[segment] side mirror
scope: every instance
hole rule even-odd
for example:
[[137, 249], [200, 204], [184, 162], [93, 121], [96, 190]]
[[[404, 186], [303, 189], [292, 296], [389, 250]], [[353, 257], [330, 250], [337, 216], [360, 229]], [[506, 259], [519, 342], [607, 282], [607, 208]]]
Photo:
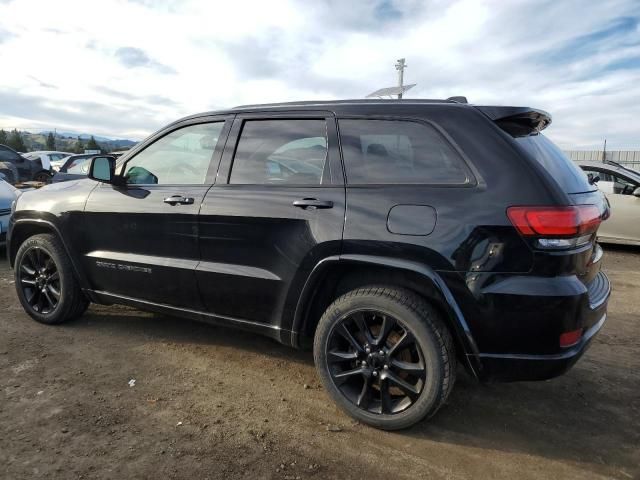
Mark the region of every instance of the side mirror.
[[633, 195], [637, 197], [640, 197], [640, 187], [638, 187], [632, 192], [632, 196]]
[[115, 159], [112, 157], [93, 157], [91, 161], [88, 174], [88, 178], [104, 183], [108, 183], [113, 184], [115, 179]]
[[589, 184], [593, 185], [600, 181], [600, 177], [597, 175], [592, 174], [594, 173], [590, 173], [588, 174]]

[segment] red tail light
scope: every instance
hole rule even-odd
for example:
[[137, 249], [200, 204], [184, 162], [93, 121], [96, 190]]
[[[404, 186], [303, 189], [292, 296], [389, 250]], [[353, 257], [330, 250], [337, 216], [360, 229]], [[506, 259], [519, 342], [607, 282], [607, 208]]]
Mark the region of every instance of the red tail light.
[[596, 232], [602, 220], [600, 210], [594, 205], [578, 205], [580, 206], [556, 207], [528, 207], [520, 206], [507, 208], [507, 215], [511, 222], [523, 236], [550, 237], [563, 237], [563, 238], [584, 236]]

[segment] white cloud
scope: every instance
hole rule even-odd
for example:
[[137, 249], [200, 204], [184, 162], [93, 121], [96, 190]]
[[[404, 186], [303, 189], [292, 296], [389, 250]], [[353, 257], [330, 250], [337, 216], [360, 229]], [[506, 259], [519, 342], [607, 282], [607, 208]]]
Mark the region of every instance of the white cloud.
[[103, 0], [99, 2], [15, 0], [0, 3], [0, 126], [69, 129], [140, 138], [182, 115], [240, 104], [307, 99], [361, 97], [382, 86], [395, 84], [394, 62], [399, 56], [407, 57], [406, 83], [419, 83], [409, 97], [439, 98], [466, 94], [473, 103], [527, 105], [545, 109], [555, 116], [548, 135], [563, 147], [595, 148], [607, 137], [609, 148], [640, 148], [639, 130], [635, 127], [640, 111], [640, 6], [632, 0], [585, 3], [581, 1], [424, 1], [362, 0], [218, 2], [190, 0]]

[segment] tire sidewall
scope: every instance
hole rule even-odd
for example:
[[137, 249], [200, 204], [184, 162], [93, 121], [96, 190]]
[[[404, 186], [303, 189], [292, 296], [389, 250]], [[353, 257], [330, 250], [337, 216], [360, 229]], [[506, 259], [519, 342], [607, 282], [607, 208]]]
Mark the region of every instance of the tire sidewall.
[[[351, 416], [362, 422], [384, 429], [390, 430], [404, 428], [413, 424], [427, 416], [439, 406], [439, 400], [442, 393], [444, 373], [444, 364], [441, 351], [441, 347], [436, 335], [418, 313], [387, 296], [361, 294], [343, 297], [329, 307], [320, 321], [314, 343], [314, 356], [319, 374], [326, 389], [339, 406]], [[333, 331], [343, 319], [359, 310], [375, 310], [395, 318], [411, 331], [417, 340], [425, 362], [426, 374], [425, 384], [418, 400], [404, 411], [394, 414], [374, 414], [359, 408], [343, 395], [330, 376], [327, 355], [328, 343]]]

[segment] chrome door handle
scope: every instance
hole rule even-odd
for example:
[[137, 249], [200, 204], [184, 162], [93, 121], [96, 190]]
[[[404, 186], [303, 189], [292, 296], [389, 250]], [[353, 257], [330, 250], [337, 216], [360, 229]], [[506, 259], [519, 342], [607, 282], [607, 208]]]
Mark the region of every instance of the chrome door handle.
[[304, 209], [312, 208], [317, 209], [326, 209], [333, 208], [333, 202], [331, 201], [320, 200], [313, 198], [305, 198], [300, 200], [296, 200], [293, 202], [293, 206]]
[[190, 205], [194, 203], [194, 198], [190, 197], [185, 197], [181, 195], [174, 195], [164, 199], [164, 203], [166, 203], [173, 206], [180, 204], [181, 205]]

